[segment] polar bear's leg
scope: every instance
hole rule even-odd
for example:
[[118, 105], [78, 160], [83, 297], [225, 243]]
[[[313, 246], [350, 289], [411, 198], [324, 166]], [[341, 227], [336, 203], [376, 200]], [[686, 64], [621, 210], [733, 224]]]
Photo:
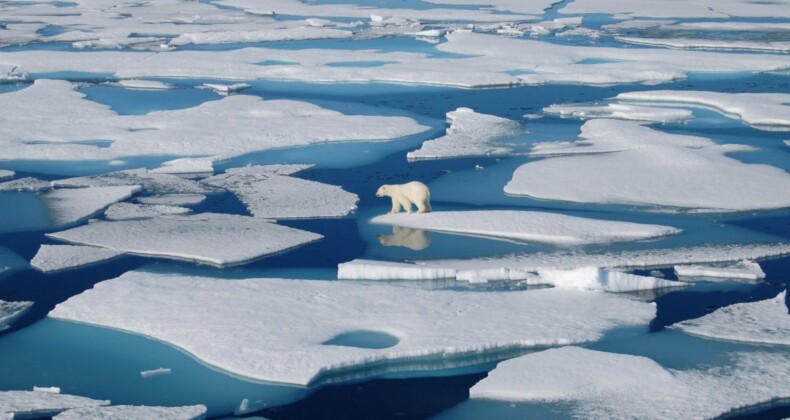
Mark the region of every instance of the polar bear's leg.
[[424, 201], [416, 203], [415, 204], [418, 210], [418, 213], [426, 213], [431, 211], [430, 203], [426, 200], [422, 200]]
[[401, 207], [401, 203], [394, 197], [392, 197], [392, 208], [390, 212], [391, 213], [396, 213], [400, 212]]
[[406, 198], [402, 198], [398, 201], [400, 201], [400, 205], [405, 209], [406, 213], [410, 213], [409, 214], [412, 212], [411, 205], [412, 207], [412, 203]]

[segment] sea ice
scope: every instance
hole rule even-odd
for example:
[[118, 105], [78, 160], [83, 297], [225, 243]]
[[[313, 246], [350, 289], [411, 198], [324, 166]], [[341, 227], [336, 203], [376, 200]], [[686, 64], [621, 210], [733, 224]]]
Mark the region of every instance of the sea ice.
[[109, 220], [121, 220], [144, 219], [160, 216], [173, 215], [183, 215], [191, 213], [190, 209], [183, 207], [164, 205], [137, 204], [124, 202], [111, 205], [105, 212], [105, 217]]
[[691, 119], [693, 115], [691, 111], [681, 109], [638, 105], [618, 103], [611, 103], [604, 105], [575, 105], [571, 104], [563, 105], [552, 105], [543, 109], [545, 113], [558, 115], [564, 117], [571, 117], [583, 119], [598, 118], [609, 118], [654, 123], [664, 123], [684, 121]]
[[750, 303], [740, 303], [724, 307], [700, 318], [684, 321], [672, 326], [690, 334], [717, 339], [745, 342], [790, 345], [790, 317], [786, 303], [786, 290], [774, 298]]
[[505, 155], [513, 150], [505, 144], [499, 143], [502, 139], [513, 136], [522, 131], [521, 125], [517, 122], [492, 115], [478, 113], [471, 109], [462, 107], [446, 114], [450, 125], [442, 137], [424, 142], [420, 149], [406, 153], [409, 160], [451, 158], [455, 157]]
[[645, 357], [602, 352], [575, 347], [564, 347], [530, 354], [500, 363], [497, 368], [470, 390], [470, 398], [477, 400], [496, 400], [514, 402], [554, 403], [563, 401], [575, 417], [621, 419], [714, 418], [737, 409], [790, 397], [790, 356], [785, 353], [752, 352], [731, 354], [731, 366], [720, 366], [689, 370], [666, 369], [654, 361]]
[[746, 0], [704, 0], [692, 2], [673, 2], [672, 7], [667, 7], [667, 2], [660, 0], [645, 0], [637, 3], [626, 0], [576, 0], [559, 9], [561, 14], [583, 14], [598, 13], [612, 15], [616, 19], [649, 18], [712, 18], [727, 19], [738, 17], [789, 18], [790, 13], [782, 2], [763, 2], [757, 3]]
[[711, 265], [675, 265], [674, 270], [678, 277], [693, 278], [718, 278], [729, 279], [752, 280], [757, 280], [765, 278], [765, 274], [758, 263], [747, 260], [743, 260], [735, 263]]
[[760, 51], [779, 53], [784, 53], [790, 51], [790, 42], [782, 41], [753, 41], [726, 39], [728, 40], [711, 39], [689, 38], [648, 38], [619, 36], [615, 38], [622, 42], [632, 44], [656, 46], [683, 49], [704, 49], [727, 50]]
[[243, 216], [223, 214], [203, 213], [186, 216], [165, 216], [146, 219], [109, 222], [99, 221], [65, 231], [47, 234], [51, 237], [78, 244], [90, 245], [138, 255], [194, 261], [221, 266], [240, 264], [265, 256], [277, 253], [321, 239], [321, 235], [275, 224], [266, 220]]
[[[138, 333], [163, 341], [182, 349], [205, 363], [231, 373], [254, 379], [303, 385], [363, 377], [376, 373], [364, 373], [363, 366], [374, 366], [377, 373], [390, 370], [411, 369], [402, 362], [436, 359], [457, 362], [452, 358], [478, 356], [477, 362], [495, 359], [498, 352], [586, 342], [600, 339], [605, 331], [620, 327], [645, 326], [655, 315], [655, 305], [616, 295], [554, 289], [497, 293], [433, 290], [332, 281], [301, 281], [274, 279], [229, 280], [142, 272], [128, 272], [116, 279], [105, 281], [57, 306], [49, 316]], [[352, 331], [391, 336], [393, 344], [385, 348], [369, 348], [352, 342], [344, 345], [327, 343]]]
[[214, 160], [210, 158], [180, 158], [165, 162], [158, 168], [150, 170], [149, 172], [154, 173], [177, 174], [185, 175], [198, 174], [213, 174], [213, 164]]
[[428, 265], [416, 265], [414, 264], [357, 259], [349, 262], [338, 264], [338, 279], [345, 280], [419, 280], [452, 279], [456, 277], [457, 270], [450, 268], [433, 267]]
[[13, 177], [14, 175], [15, 177], [15, 172], [10, 170], [8, 170], [0, 169], [0, 180]]
[[59, 414], [52, 419], [61, 420], [102, 420], [106, 419], [119, 420], [135, 420], [139, 419], [162, 420], [195, 420], [205, 418], [207, 408], [201, 405], [174, 407], [137, 406], [119, 405], [118, 406], [98, 407], [87, 407], [70, 409]]
[[68, 409], [90, 407], [106, 406], [110, 404], [110, 401], [100, 400], [96, 400], [77, 396], [47, 392], [33, 391], [0, 391], [0, 413], [11, 413], [16, 418], [39, 417], [44, 417], [53, 416]]
[[121, 80], [114, 82], [107, 83], [112, 86], [116, 86], [128, 89], [143, 90], [166, 90], [173, 89], [173, 85], [157, 81], [151, 80], [131, 79], [126, 80]]
[[790, 130], [790, 94], [784, 93], [736, 93], [705, 91], [681, 90], [662, 90], [660, 91], [628, 92], [617, 95], [616, 99], [624, 101], [656, 103], [666, 103], [711, 108], [726, 116], [738, 118], [745, 123], [759, 129], [776, 130]]
[[194, 181], [166, 173], [158, 173], [154, 170], [134, 169], [97, 175], [56, 180], [51, 183], [56, 186], [77, 187], [111, 186], [130, 185], [140, 185], [147, 193], [164, 194], [202, 194], [210, 191]]
[[157, 205], [182, 206], [193, 205], [199, 204], [205, 200], [207, 196], [200, 194], [163, 194], [165, 195], [143, 196], [139, 196], [135, 199], [142, 204]]
[[77, 268], [106, 261], [117, 257], [123, 254], [122, 252], [109, 249], [90, 246], [68, 245], [54, 245], [42, 244], [38, 251], [31, 261], [32, 267], [46, 273]]
[[226, 189], [235, 193], [254, 217], [277, 219], [340, 217], [344, 216], [355, 210], [358, 199], [357, 195], [346, 191], [337, 186], [296, 178], [289, 175], [311, 167], [307, 165], [269, 165], [267, 166], [252, 166], [228, 169], [225, 173], [202, 180], [205, 184]]
[[419, 214], [390, 214], [374, 217], [370, 223], [387, 224], [419, 229], [423, 229], [460, 234], [529, 242], [547, 243], [566, 246], [642, 240], [681, 233], [681, 231], [672, 227], [625, 222], [600, 220], [543, 212], [508, 210], [482, 210], [478, 211], [448, 211]]
[[601, 119], [585, 122], [580, 138], [573, 146], [539, 151], [548, 154], [582, 154], [581, 156], [557, 157], [527, 163], [518, 168], [504, 190], [507, 194], [531, 196], [536, 198], [588, 203], [607, 203], [677, 208], [695, 211], [724, 212], [783, 208], [790, 206], [790, 175], [784, 170], [768, 165], [746, 164], [725, 155], [730, 152], [755, 150], [745, 145], [717, 145], [706, 138], [670, 134], [648, 128], [632, 122]]
[[141, 371], [140, 374], [141, 377], [146, 378], [157, 376], [166, 375], [171, 373], [171, 369], [169, 368], [158, 368], [156, 369]]
[[199, 88], [212, 90], [219, 94], [226, 95], [248, 89], [252, 87], [252, 85], [245, 83], [227, 84], [205, 83], [197, 87]]
[[676, 287], [686, 287], [688, 283], [667, 280], [646, 276], [641, 276], [595, 267], [584, 267], [570, 270], [539, 270], [540, 283], [552, 285], [561, 288], [568, 288], [584, 290], [601, 290], [611, 292], [625, 292], [641, 290], [649, 290]]
[[37, 191], [48, 190], [52, 188], [50, 182], [31, 177], [25, 177], [0, 183], [0, 191]]
[[[23, 315], [33, 306], [33, 302], [25, 301], [13, 301], [9, 302], [0, 300], [0, 332], [11, 327], [14, 321]], [[2, 406], [0, 406], [0, 412], [3, 412]]]
[[347, 39], [353, 36], [352, 31], [323, 27], [306, 26], [302, 27], [282, 28], [272, 28], [244, 31], [237, 31], [184, 33], [168, 42], [170, 46], [181, 46], [193, 44], [206, 45], [224, 44], [251, 43], [274, 41], [285, 41], [315, 39]]
[[113, 203], [125, 200], [142, 189], [136, 185], [126, 186], [108, 186], [81, 188], [62, 188], [49, 191], [42, 194], [40, 196], [48, 210], [51, 223], [54, 227], [67, 225], [84, 219], [96, 214]]

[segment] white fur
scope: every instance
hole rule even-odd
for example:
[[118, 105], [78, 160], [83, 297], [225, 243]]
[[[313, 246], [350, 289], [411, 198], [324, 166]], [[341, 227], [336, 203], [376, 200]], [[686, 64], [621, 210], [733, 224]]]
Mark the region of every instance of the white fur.
[[376, 197], [388, 196], [392, 198], [392, 209], [390, 213], [399, 213], [402, 206], [407, 213], [411, 213], [411, 207], [413, 203], [416, 207], [418, 213], [425, 213], [431, 211], [430, 200], [430, 193], [428, 187], [422, 183], [417, 181], [413, 181], [405, 184], [395, 185], [382, 185], [376, 193]]

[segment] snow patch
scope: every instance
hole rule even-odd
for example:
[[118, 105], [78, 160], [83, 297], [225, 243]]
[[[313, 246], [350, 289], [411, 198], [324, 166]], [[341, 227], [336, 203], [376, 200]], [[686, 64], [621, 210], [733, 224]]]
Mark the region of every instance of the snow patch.
[[42, 244], [37, 253], [30, 262], [32, 267], [43, 272], [48, 273], [82, 267], [88, 265], [100, 263], [117, 257], [123, 254], [122, 252], [108, 249], [89, 246], [67, 245], [54, 245]]

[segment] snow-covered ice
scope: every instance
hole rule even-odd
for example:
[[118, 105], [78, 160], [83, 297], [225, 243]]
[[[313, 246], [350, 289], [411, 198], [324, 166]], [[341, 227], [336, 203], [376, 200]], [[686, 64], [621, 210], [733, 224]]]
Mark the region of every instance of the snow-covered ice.
[[54, 245], [42, 244], [38, 251], [30, 263], [32, 267], [46, 273], [77, 268], [106, 261], [117, 257], [123, 254], [122, 252], [109, 249], [90, 246], [72, 245]]
[[15, 176], [15, 172], [10, 170], [0, 169], [0, 180], [1, 180]]
[[69, 409], [105, 406], [110, 404], [110, 401], [100, 400], [96, 400], [83, 397], [64, 394], [36, 391], [0, 391], [0, 413], [10, 413], [15, 416], [11, 418], [42, 417], [52, 416]]
[[53, 188], [49, 182], [30, 177], [25, 177], [0, 183], [0, 191], [38, 191], [47, 190]]
[[510, 402], [565, 403], [574, 417], [622, 419], [713, 418], [737, 409], [790, 397], [790, 356], [785, 353], [737, 353], [730, 355], [732, 365], [688, 370], [667, 369], [646, 357], [602, 352], [575, 347], [565, 347], [530, 354], [500, 363], [497, 368], [470, 390], [470, 398], [477, 400], [497, 400]]
[[46, 234], [50, 237], [78, 244], [96, 246], [137, 255], [195, 261], [221, 266], [239, 264], [280, 252], [321, 239], [321, 235], [275, 224], [263, 219], [235, 215], [207, 213], [185, 216], [165, 216], [139, 220], [130, 220], [109, 222], [99, 221], [64, 231]]
[[676, 287], [686, 287], [687, 283], [655, 278], [656, 277], [634, 275], [613, 270], [609, 270], [596, 267], [583, 267], [578, 269], [566, 270], [539, 270], [540, 282], [546, 284], [550, 284], [556, 287], [586, 290], [601, 290], [611, 292], [625, 292], [641, 290], [649, 290]]
[[571, 117], [583, 119], [598, 118], [609, 118], [654, 123], [664, 123], [684, 121], [691, 119], [693, 115], [691, 111], [681, 109], [640, 105], [617, 103], [611, 103], [603, 105], [576, 105], [572, 104], [556, 105], [552, 105], [543, 109], [545, 113], [558, 115], [564, 117]]
[[180, 158], [165, 162], [159, 168], [153, 169], [149, 172], [154, 173], [179, 174], [189, 175], [192, 174], [213, 174], [213, 159], [209, 158]]
[[105, 217], [109, 220], [126, 220], [152, 218], [157, 216], [176, 215], [183, 215], [191, 213], [190, 209], [183, 207], [164, 205], [139, 204], [124, 202], [111, 205], [105, 212]]
[[[11, 301], [9, 302], [0, 300], [0, 332], [11, 327], [14, 321], [20, 317], [32, 307], [33, 302], [25, 301]], [[0, 412], [3, 412], [2, 408], [0, 406]]]
[[52, 190], [39, 195], [47, 208], [52, 226], [64, 226], [84, 219], [96, 214], [113, 203], [125, 200], [142, 189], [136, 185], [127, 186], [110, 186], [79, 188], [64, 188]]
[[171, 40], [168, 45], [178, 47], [192, 44], [207, 45], [263, 42], [272, 41], [286, 41], [312, 39], [345, 39], [353, 37], [352, 31], [329, 28], [311, 26], [284, 28], [273, 29], [269, 28], [256, 30], [240, 31], [185, 33]]
[[687, 106], [704, 107], [713, 109], [728, 117], [734, 117], [758, 129], [777, 130], [790, 130], [790, 94], [777, 92], [767, 93], [737, 93], [685, 90], [661, 90], [659, 91], [629, 92], [618, 94], [615, 99], [622, 101], [677, 104]]
[[139, 196], [135, 199], [142, 204], [157, 205], [180, 206], [195, 205], [203, 202], [206, 198], [206, 196], [202, 194], [162, 194], [164, 195], [143, 196]]
[[79, 187], [112, 186], [129, 185], [140, 185], [147, 193], [164, 194], [200, 194], [208, 192], [206, 188], [194, 181], [182, 178], [175, 175], [164, 173], [160, 173], [143, 169], [134, 169], [91, 176], [69, 178], [52, 181], [54, 186]]
[[765, 278], [765, 274], [758, 263], [747, 260], [743, 260], [735, 263], [708, 265], [675, 265], [674, 270], [676, 275], [681, 278], [718, 278], [729, 279], [752, 280], [757, 280]]
[[423, 229], [460, 234], [529, 242], [546, 243], [560, 245], [581, 245], [642, 240], [681, 233], [678, 229], [664, 226], [592, 219], [553, 213], [511, 210], [481, 210], [477, 211], [447, 211], [418, 214], [390, 214], [374, 217], [370, 223], [387, 224], [419, 229]]
[[357, 259], [349, 262], [338, 264], [338, 279], [345, 280], [420, 280], [451, 279], [456, 277], [457, 270], [450, 268], [435, 267], [424, 265], [418, 265], [407, 263], [390, 262], [360, 259]]
[[756, 302], [735, 304], [721, 308], [700, 318], [684, 321], [673, 325], [685, 332], [696, 335], [717, 339], [745, 342], [790, 345], [790, 317], [786, 303], [786, 290], [774, 298]]
[[495, 116], [476, 112], [471, 109], [462, 107], [446, 114], [450, 124], [444, 136], [424, 142], [421, 148], [407, 153], [408, 160], [449, 158], [471, 156], [487, 156], [506, 155], [514, 149], [499, 141], [523, 131], [518, 122]]
[[269, 165], [267, 166], [251, 166], [228, 169], [225, 173], [202, 180], [205, 184], [226, 189], [235, 193], [254, 217], [277, 219], [315, 218], [330, 217], [342, 217], [357, 209], [358, 195], [345, 191], [341, 187], [288, 176], [307, 168], [311, 165]]
[[505, 193], [513, 195], [524, 195], [542, 199], [589, 203], [607, 203], [688, 209], [694, 211], [725, 212], [782, 208], [790, 206], [790, 174], [779, 168], [763, 164], [746, 164], [725, 155], [730, 152], [756, 150], [744, 145], [718, 145], [706, 138], [665, 133], [632, 122], [602, 119], [587, 121], [582, 128], [580, 140], [570, 146], [563, 144], [556, 148], [546, 148], [536, 151], [545, 154], [581, 154], [580, 156], [556, 157], [526, 163], [515, 171], [512, 179], [505, 187]]
[[563, 14], [580, 14], [599, 13], [611, 15], [616, 19], [651, 18], [711, 18], [726, 19], [736, 17], [789, 18], [790, 14], [784, 2], [756, 2], [745, 0], [703, 0], [691, 2], [673, 2], [671, 7], [667, 7], [667, 2], [660, 0], [644, 0], [637, 3], [626, 0], [576, 0], [567, 4], [559, 12]]
[[790, 42], [784, 41], [751, 41], [727, 39], [728, 40], [712, 39], [688, 38], [650, 38], [617, 36], [616, 39], [626, 43], [684, 49], [702, 49], [725, 50], [762, 51], [768, 52], [783, 53], [790, 51]]
[[71, 409], [63, 412], [52, 418], [62, 420], [134, 420], [140, 419], [161, 420], [195, 420], [205, 418], [207, 410], [205, 406], [201, 405], [173, 407], [139, 406], [119, 405], [118, 406], [96, 407], [87, 407]]
[[173, 85], [172, 85], [158, 81], [151, 80], [133, 79], [126, 80], [121, 80], [114, 82], [107, 83], [112, 86], [116, 86], [128, 89], [143, 90], [166, 90], [173, 89]]
[[199, 86], [197, 88], [209, 89], [214, 91], [220, 94], [227, 95], [231, 93], [239, 92], [252, 87], [252, 85], [246, 83], [226, 84], [206, 83]]
[[[368, 365], [387, 370], [407, 369], [401, 362], [475, 355], [485, 358], [500, 351], [588, 342], [600, 339], [604, 332], [619, 327], [646, 326], [655, 315], [655, 305], [616, 295], [554, 289], [500, 293], [443, 291], [332, 281], [301, 281], [270, 279], [228, 280], [141, 272], [128, 272], [116, 279], [105, 281], [59, 305], [50, 313], [51, 317], [130, 331], [158, 339], [180, 348], [209, 365], [249, 378], [302, 385], [341, 378], [348, 372], [347, 378], [365, 376], [360, 369]], [[391, 336], [395, 344], [390, 347], [375, 349], [344, 345], [323, 344], [343, 334], [362, 331]], [[189, 300], [189, 305], [177, 304]]]

